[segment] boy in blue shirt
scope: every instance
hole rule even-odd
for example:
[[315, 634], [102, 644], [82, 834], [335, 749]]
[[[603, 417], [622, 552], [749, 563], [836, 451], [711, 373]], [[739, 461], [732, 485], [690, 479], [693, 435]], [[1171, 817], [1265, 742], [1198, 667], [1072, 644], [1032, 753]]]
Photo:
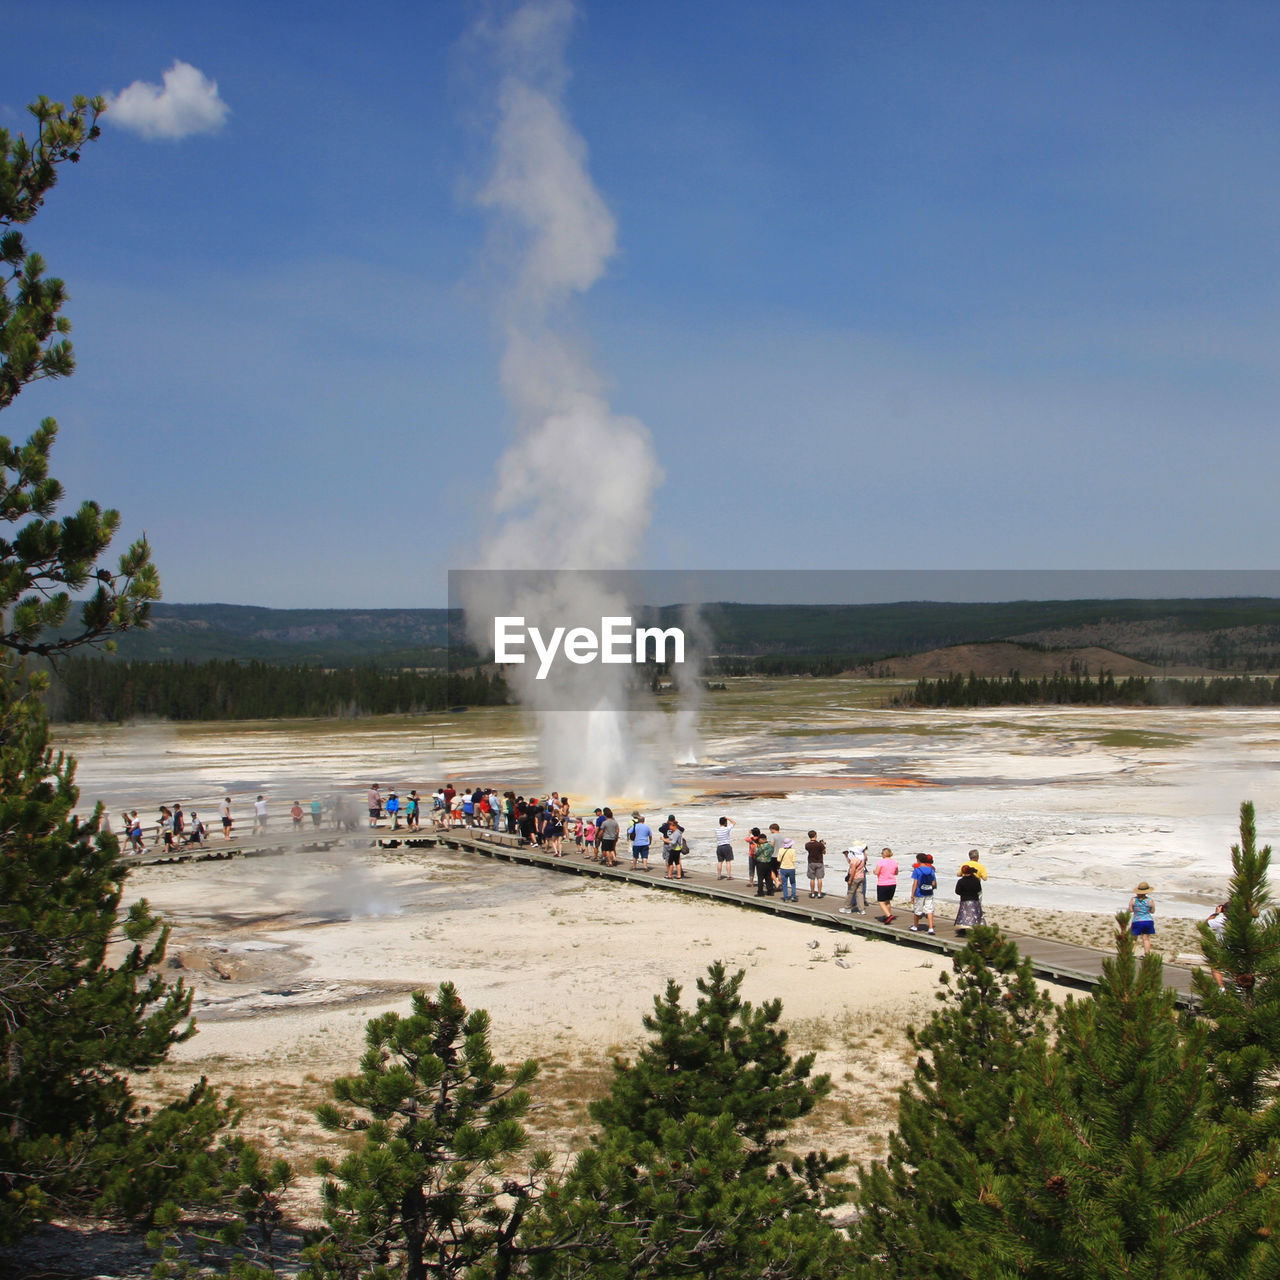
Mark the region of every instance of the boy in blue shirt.
[[927, 933], [934, 934], [933, 902], [937, 881], [932, 855], [925, 853], [920, 855], [912, 870], [913, 892], [913, 901], [912, 906], [915, 922], [909, 927], [911, 931], [921, 931], [921, 922], [927, 919]]

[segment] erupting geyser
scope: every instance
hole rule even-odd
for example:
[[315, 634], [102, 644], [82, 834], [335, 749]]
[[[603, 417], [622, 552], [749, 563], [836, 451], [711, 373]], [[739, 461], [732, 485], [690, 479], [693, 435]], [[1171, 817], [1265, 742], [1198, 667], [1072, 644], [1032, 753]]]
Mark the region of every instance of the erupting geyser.
[[[500, 379], [515, 420], [516, 438], [498, 463], [493, 527], [478, 559], [483, 568], [513, 572], [477, 576], [486, 586], [469, 581], [464, 607], [486, 626], [493, 613], [519, 615], [546, 631], [581, 616], [632, 613], [629, 603], [590, 572], [624, 569], [635, 564], [661, 473], [647, 429], [638, 419], [613, 413], [588, 357], [568, 332], [566, 308], [600, 278], [615, 251], [616, 223], [587, 172], [585, 143], [567, 118], [562, 97], [567, 75], [563, 51], [575, 13], [568, 0], [530, 0], [488, 34], [501, 75], [492, 172], [477, 198], [495, 217], [494, 251], [509, 285], [500, 303], [504, 346]], [[588, 698], [579, 689], [568, 707], [562, 683], [536, 677], [535, 666], [507, 668], [521, 701], [537, 715], [544, 779], [564, 790], [596, 796], [643, 794], [657, 780], [644, 732], [629, 705], [630, 670], [605, 665], [594, 670]], [[566, 489], [566, 475], [586, 469], [600, 480]], [[492, 641], [477, 625], [472, 636], [483, 649]], [[539, 578], [536, 571], [583, 570]]]

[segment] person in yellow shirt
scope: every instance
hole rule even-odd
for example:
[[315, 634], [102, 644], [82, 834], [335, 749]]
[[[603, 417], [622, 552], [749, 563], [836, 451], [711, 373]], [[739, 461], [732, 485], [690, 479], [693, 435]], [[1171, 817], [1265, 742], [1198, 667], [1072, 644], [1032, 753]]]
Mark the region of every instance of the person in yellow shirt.
[[794, 902], [798, 900], [796, 884], [796, 853], [792, 839], [784, 837], [779, 857], [779, 868], [781, 876], [782, 898], [783, 903], [789, 901]]

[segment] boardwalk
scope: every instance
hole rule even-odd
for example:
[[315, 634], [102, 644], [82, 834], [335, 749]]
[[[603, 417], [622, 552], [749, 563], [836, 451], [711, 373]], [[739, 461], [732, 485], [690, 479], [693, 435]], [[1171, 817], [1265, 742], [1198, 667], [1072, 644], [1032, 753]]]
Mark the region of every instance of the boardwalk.
[[302, 834], [278, 835], [269, 843], [266, 835], [228, 841], [218, 838], [208, 839], [200, 843], [180, 843], [171, 848], [156, 844], [145, 846], [142, 851], [121, 853], [120, 861], [127, 867], [134, 867], [277, 856], [290, 852], [326, 852], [342, 838], [337, 835], [321, 837], [308, 830]]
[[[834, 878], [841, 890], [816, 901], [803, 896], [795, 903], [783, 903], [780, 896], [758, 897], [744, 878], [718, 882], [707, 871], [687, 872], [684, 880], [666, 880], [662, 862], [656, 859], [650, 872], [631, 871], [624, 853], [619, 866], [611, 867], [588, 861], [567, 842], [567, 855], [559, 859], [534, 847], [520, 845], [514, 836], [476, 829], [459, 829], [392, 832], [385, 827], [355, 832], [282, 831], [270, 839], [265, 835], [229, 842], [216, 838], [198, 846], [185, 846], [171, 851], [152, 846], [141, 854], [127, 854], [120, 861], [135, 866], [276, 856], [291, 852], [324, 852], [340, 841], [359, 841], [363, 834], [386, 850], [410, 850], [438, 845], [562, 873], [626, 882], [646, 889], [682, 893], [772, 914], [807, 924], [847, 932], [938, 953], [953, 954], [965, 944], [950, 934], [950, 918], [936, 917], [939, 934], [932, 936], [909, 931], [912, 918], [908, 909], [901, 905], [894, 924], [881, 923], [873, 905], [866, 916], [849, 916], [838, 913], [844, 899], [842, 875]], [[1087, 989], [1095, 985], [1108, 952], [1006, 930], [1041, 980]], [[1193, 1000], [1190, 968], [1165, 962], [1165, 981], [1185, 1003]], [[734, 864], [745, 869], [745, 858]]]
[[[679, 880], [666, 880], [660, 859], [649, 872], [632, 871], [620, 851], [620, 866], [610, 867], [587, 860], [566, 841], [567, 854], [559, 859], [534, 847], [520, 846], [514, 836], [475, 829], [452, 829], [447, 831], [379, 832], [378, 844], [385, 849], [443, 846], [547, 870], [625, 882], [653, 890], [683, 893], [751, 909], [766, 911], [804, 923], [877, 938], [892, 943], [951, 955], [963, 947], [965, 941], [948, 936], [913, 933], [909, 929], [913, 917], [902, 907], [894, 924], [884, 925], [871, 911], [865, 916], [844, 916], [837, 910], [844, 903], [843, 878], [838, 879], [842, 891], [817, 900], [804, 898], [784, 904], [779, 896], [758, 897], [745, 879], [715, 880], [708, 872], [694, 872]], [[1030, 960], [1037, 978], [1087, 989], [1097, 983], [1107, 952], [1019, 933], [1005, 933]], [[1165, 983], [1178, 993], [1181, 1002], [1192, 998], [1191, 969], [1165, 962]], [[936, 917], [939, 929], [950, 932], [950, 919]], [[740, 858], [735, 865], [745, 867], [745, 860]]]

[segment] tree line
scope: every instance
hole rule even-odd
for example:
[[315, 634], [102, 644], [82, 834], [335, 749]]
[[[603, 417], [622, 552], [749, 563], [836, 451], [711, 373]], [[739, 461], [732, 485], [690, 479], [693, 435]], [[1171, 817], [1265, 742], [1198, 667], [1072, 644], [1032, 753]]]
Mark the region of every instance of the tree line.
[[714, 656], [708, 663], [709, 674], [727, 677], [759, 676], [770, 677], [797, 676], [829, 677], [839, 675], [862, 662], [863, 657], [839, 655], [767, 654], [758, 655], [723, 654]]
[[69, 656], [59, 660], [46, 697], [51, 717], [64, 722], [121, 722], [141, 717], [183, 721], [419, 714], [459, 705], [489, 705], [506, 703], [508, 690], [501, 676], [481, 672], [390, 671], [367, 667], [328, 669], [304, 665], [278, 666], [258, 661], [138, 662]]
[[1263, 706], [1280, 704], [1280, 678], [1255, 677], [1167, 678], [1131, 676], [1118, 681], [1112, 673], [1104, 671], [1095, 678], [1085, 673], [1058, 673], [1025, 680], [1016, 672], [1004, 677], [953, 674], [936, 679], [921, 678], [910, 692], [897, 695], [893, 700], [896, 705], [947, 708], [1050, 704], [1212, 707], [1229, 706]]

